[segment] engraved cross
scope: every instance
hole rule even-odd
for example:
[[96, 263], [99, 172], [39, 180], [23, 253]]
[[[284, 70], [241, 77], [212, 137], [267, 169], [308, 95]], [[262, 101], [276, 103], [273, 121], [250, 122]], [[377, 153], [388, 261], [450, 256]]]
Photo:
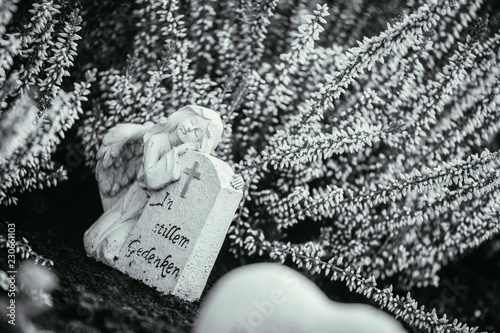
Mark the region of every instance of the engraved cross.
[[191, 181], [193, 177], [197, 179], [200, 179], [200, 173], [196, 171], [196, 170], [198, 166], [198, 161], [195, 161], [193, 166], [192, 169], [186, 168], [185, 167], [184, 172], [188, 174], [188, 178], [180, 195], [181, 195], [182, 198], [185, 198], [186, 193]]

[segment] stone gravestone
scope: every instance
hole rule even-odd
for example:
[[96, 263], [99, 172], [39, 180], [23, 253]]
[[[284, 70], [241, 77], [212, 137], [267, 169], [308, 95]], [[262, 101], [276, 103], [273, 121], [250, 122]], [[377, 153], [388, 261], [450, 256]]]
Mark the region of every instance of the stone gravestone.
[[183, 171], [180, 179], [152, 195], [138, 222], [129, 235], [121, 250], [116, 266], [121, 271], [136, 279], [165, 293], [173, 294], [189, 301], [197, 300], [201, 295], [242, 196], [241, 190], [236, 190], [229, 184], [234, 173], [228, 164], [212, 156], [195, 152], [188, 152], [180, 157], [180, 163]]

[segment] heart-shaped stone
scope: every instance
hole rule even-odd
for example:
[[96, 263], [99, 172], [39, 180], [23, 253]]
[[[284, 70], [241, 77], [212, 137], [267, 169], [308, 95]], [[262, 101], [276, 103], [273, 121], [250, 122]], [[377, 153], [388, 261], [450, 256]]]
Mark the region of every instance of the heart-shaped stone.
[[260, 263], [240, 267], [229, 272], [216, 283], [203, 302], [194, 326], [194, 333], [359, 333], [394, 333], [406, 332], [397, 320], [380, 310], [365, 304], [348, 304], [335, 302], [331, 300], [311, 281], [296, 271], [286, 266], [275, 263]]

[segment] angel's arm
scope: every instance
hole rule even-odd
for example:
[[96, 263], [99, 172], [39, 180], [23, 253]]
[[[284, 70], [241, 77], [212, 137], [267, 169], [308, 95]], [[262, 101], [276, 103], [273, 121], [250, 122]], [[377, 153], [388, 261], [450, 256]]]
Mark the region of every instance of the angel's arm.
[[153, 135], [145, 142], [144, 149], [144, 157], [143, 162], [144, 166], [145, 180], [146, 185], [149, 189], [158, 190], [162, 188], [166, 185], [180, 178], [180, 168], [178, 164], [178, 152], [175, 148], [165, 153], [165, 146], [164, 137], [160, 135]]

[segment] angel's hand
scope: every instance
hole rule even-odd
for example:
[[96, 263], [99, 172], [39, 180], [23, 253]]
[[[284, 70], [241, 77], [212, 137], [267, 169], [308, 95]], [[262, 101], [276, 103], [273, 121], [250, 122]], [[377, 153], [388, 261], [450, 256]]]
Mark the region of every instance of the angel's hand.
[[180, 145], [175, 148], [176, 149], [179, 156], [180, 156], [184, 154], [189, 150], [196, 151], [198, 151], [199, 147], [199, 144], [194, 142], [187, 142], [189, 143], [184, 143]]
[[242, 189], [245, 183], [243, 179], [240, 175], [234, 173], [233, 178], [230, 183], [232, 187], [236, 190], [238, 190]]

